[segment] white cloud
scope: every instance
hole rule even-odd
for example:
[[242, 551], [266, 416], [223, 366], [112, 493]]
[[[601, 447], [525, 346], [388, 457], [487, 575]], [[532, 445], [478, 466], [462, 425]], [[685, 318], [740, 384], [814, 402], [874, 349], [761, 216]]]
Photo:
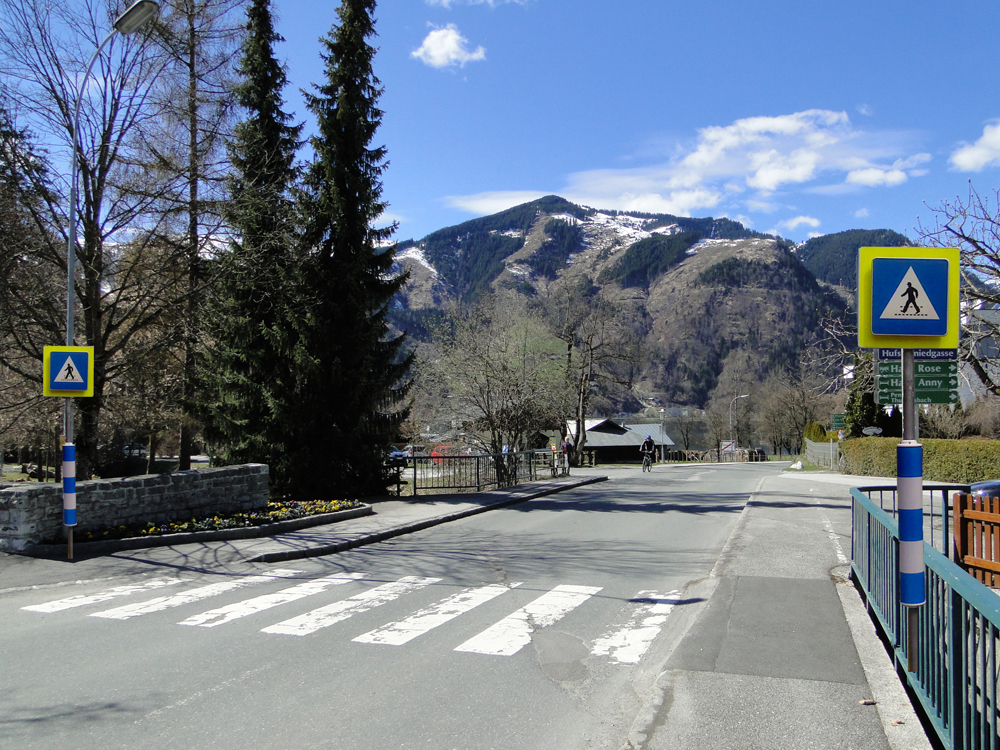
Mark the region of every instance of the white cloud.
[[978, 172], [988, 166], [1000, 166], [1000, 124], [986, 126], [981, 137], [973, 144], [964, 146], [956, 150], [951, 156], [949, 161], [955, 169], [962, 171], [971, 171]]
[[866, 208], [861, 208], [854, 213], [855, 218], [864, 218], [869, 216], [869, 210]]
[[466, 63], [485, 59], [485, 49], [481, 46], [471, 51], [467, 48], [468, 40], [462, 36], [454, 24], [449, 24], [443, 28], [436, 28], [429, 33], [422, 43], [421, 47], [411, 53], [411, 57], [418, 59], [431, 67], [442, 68], [457, 65], [463, 68]]
[[449, 206], [480, 215], [487, 215], [499, 212], [520, 204], [532, 201], [550, 194], [546, 192], [522, 191], [494, 191], [465, 196], [450, 196], [445, 199]]
[[856, 109], [861, 115], [866, 116], [872, 116], [873, 112], [872, 108], [867, 104], [864, 103], [856, 105]]
[[896, 169], [886, 169], [875, 167], [871, 167], [863, 169], [853, 170], [847, 174], [846, 183], [871, 187], [876, 186], [889, 186], [901, 184], [907, 180], [907, 176], [904, 171]]
[[[914, 168], [927, 163], [932, 157], [910, 149], [917, 136], [907, 132], [866, 131], [853, 127], [847, 113], [816, 109], [784, 115], [743, 118], [725, 126], [711, 126], [699, 130], [693, 143], [678, 149], [675, 157], [664, 163], [625, 169], [597, 169], [568, 175], [563, 186], [552, 186], [547, 193], [556, 193], [578, 203], [599, 208], [660, 212], [689, 216], [703, 211], [771, 213], [784, 207], [788, 199], [774, 200], [772, 195], [805, 192], [821, 194], [844, 194], [868, 188], [896, 186], [923, 171]], [[482, 196], [451, 198], [452, 205], [479, 205]], [[502, 194], [521, 198], [526, 192], [498, 193], [488, 193], [492, 205]], [[517, 201], [503, 201], [508, 207]]]
[[821, 221], [813, 217], [805, 216], [798, 216], [791, 219], [779, 222], [779, 226], [791, 231], [804, 224], [814, 228], [818, 227], [821, 223]]

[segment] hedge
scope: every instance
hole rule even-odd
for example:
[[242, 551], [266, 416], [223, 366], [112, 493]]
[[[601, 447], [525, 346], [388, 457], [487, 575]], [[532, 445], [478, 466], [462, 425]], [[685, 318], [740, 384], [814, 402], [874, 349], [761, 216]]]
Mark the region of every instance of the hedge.
[[[961, 440], [927, 439], [920, 441], [923, 446], [923, 476], [925, 480], [961, 484], [1000, 478], [1000, 440]], [[841, 451], [844, 457], [843, 472], [847, 474], [888, 477], [896, 477], [896, 445], [900, 442], [899, 438], [866, 437], [850, 439], [841, 442]]]

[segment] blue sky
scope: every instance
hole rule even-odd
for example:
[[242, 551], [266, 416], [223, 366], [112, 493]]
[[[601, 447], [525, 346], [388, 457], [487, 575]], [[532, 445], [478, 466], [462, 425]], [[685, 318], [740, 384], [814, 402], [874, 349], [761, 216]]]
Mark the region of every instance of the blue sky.
[[[386, 115], [376, 140], [388, 148], [390, 164], [383, 181], [390, 217], [400, 222], [396, 239], [420, 238], [437, 229], [552, 193], [598, 208], [734, 218], [759, 231], [774, 231], [794, 240], [855, 228], [890, 228], [916, 239], [918, 220], [933, 221], [932, 207], [968, 193], [968, 179], [985, 195], [1000, 187], [1000, 66], [996, 61], [1000, 19], [995, 0], [960, 0], [947, 4], [922, 0], [810, 1], [658, 0], [384, 0], [378, 4], [375, 72], [386, 88], [381, 103]], [[273, 0], [279, 31], [287, 41], [276, 50], [288, 66], [287, 106], [311, 127], [298, 90], [322, 79], [319, 38], [334, 24], [336, 3]]]

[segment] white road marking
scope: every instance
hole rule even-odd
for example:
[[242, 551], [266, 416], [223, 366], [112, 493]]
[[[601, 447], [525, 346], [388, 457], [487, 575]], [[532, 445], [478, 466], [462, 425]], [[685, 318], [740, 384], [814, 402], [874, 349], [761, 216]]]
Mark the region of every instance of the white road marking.
[[391, 623], [352, 639], [357, 642], [393, 645], [402, 645], [419, 636], [492, 599], [522, 584], [518, 582], [506, 586], [497, 584], [464, 590], [430, 607], [419, 611], [401, 621]]
[[345, 584], [362, 578], [367, 574], [361, 573], [348, 573], [335, 575], [304, 582], [277, 592], [260, 596], [244, 601], [194, 615], [179, 623], [181, 625], [212, 627], [309, 596], [323, 591], [332, 586]]
[[50, 613], [87, 605], [99, 603], [116, 598], [130, 595], [138, 592], [152, 590], [180, 583], [180, 579], [155, 579], [139, 584], [124, 585], [91, 595], [78, 595], [42, 604], [23, 607], [24, 610]]
[[277, 569], [266, 575], [251, 576], [208, 585], [168, 597], [158, 597], [146, 602], [128, 605], [92, 614], [89, 616], [122, 620], [190, 603], [232, 590], [291, 576], [301, 572], [297, 570]]
[[402, 578], [395, 582], [385, 584], [343, 600], [266, 628], [260, 632], [303, 636], [393, 600], [411, 591], [441, 580], [440, 578], [427, 578], [410, 576]]
[[548, 626], [554, 623], [602, 589], [602, 587], [591, 587], [567, 585], [561, 585], [538, 598], [459, 646], [456, 651], [508, 656], [516, 653], [531, 641], [531, 634], [534, 629]]
[[849, 561], [843, 550], [839, 537], [834, 530], [830, 521], [826, 513], [821, 511], [821, 517], [829, 538], [833, 544], [837, 558], [840, 564], [847, 564]]
[[639, 662], [653, 640], [660, 631], [670, 612], [678, 601], [679, 591], [672, 591], [665, 595], [652, 591], [641, 591], [633, 601], [638, 604], [628, 624], [619, 630], [611, 632], [596, 640], [591, 653], [595, 655], [610, 655], [614, 662], [633, 664]]

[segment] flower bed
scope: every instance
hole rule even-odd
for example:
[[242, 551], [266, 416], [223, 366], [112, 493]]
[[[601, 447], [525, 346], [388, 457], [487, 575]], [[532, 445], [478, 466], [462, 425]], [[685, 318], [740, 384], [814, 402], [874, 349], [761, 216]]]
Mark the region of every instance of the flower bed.
[[[234, 514], [229, 516], [215, 516], [191, 519], [186, 521], [170, 521], [159, 524], [150, 522], [144, 525], [123, 525], [81, 535], [78, 539], [82, 542], [136, 538], [174, 534], [263, 526], [268, 524], [363, 507], [362, 503], [356, 500], [337, 500], [333, 501], [298, 501], [268, 502], [267, 511]], [[58, 540], [48, 540], [49, 544]]]

